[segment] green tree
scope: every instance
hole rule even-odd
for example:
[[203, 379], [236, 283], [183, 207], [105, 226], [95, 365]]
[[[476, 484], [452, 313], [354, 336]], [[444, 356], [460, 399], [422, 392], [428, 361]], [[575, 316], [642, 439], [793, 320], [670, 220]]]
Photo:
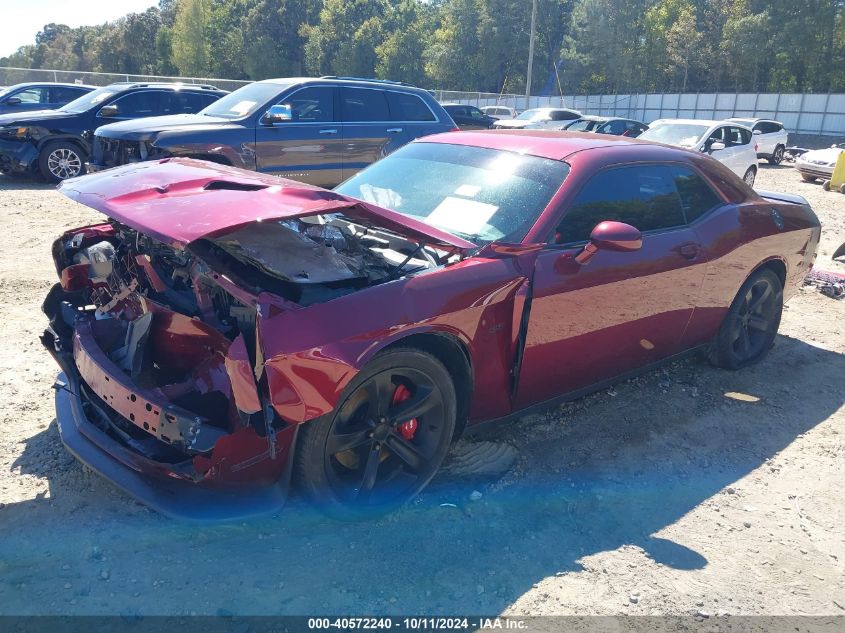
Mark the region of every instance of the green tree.
[[211, 27], [211, 0], [180, 0], [178, 6], [172, 31], [172, 58], [175, 66], [181, 74], [189, 76], [208, 76], [211, 65], [211, 44], [210, 39]]

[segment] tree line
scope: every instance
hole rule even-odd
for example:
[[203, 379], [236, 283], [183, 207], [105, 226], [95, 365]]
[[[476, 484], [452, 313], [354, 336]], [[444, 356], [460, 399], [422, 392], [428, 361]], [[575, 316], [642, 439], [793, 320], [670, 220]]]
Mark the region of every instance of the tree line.
[[[436, 89], [524, 93], [532, 0], [161, 0], [159, 6], [100, 25], [74, 28], [59, 24], [47, 24], [33, 42], [0, 59], [0, 66], [242, 79], [308, 75], [342, 75], [387, 78]], [[836, 92], [845, 90], [845, 0], [539, 0], [532, 94], [728, 91]]]

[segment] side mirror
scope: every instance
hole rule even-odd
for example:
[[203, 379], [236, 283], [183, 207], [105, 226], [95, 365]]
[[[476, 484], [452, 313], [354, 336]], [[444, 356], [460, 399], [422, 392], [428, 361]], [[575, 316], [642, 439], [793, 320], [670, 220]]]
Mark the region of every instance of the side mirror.
[[752, 131], [753, 135], [758, 135], [762, 134], [762, 131], [760, 129], [756, 129]]
[[290, 121], [293, 119], [292, 109], [289, 104], [272, 105], [265, 113], [262, 118], [262, 124], [267, 125], [274, 125]]
[[640, 249], [642, 245], [642, 234], [637, 228], [625, 223], [614, 221], [603, 221], [594, 228], [590, 235], [590, 240], [583, 250], [574, 259], [581, 265], [587, 264], [598, 251], [603, 250], [622, 252], [631, 252]]
[[118, 106], [114, 104], [110, 104], [102, 107], [98, 112], [98, 116], [106, 118], [112, 118], [117, 116], [119, 111]]
[[723, 142], [718, 141], [711, 143], [709, 150], [711, 152], [723, 150], [727, 147], [726, 146]]
[[20, 98], [18, 97], [8, 97], [10, 98], [6, 99], [4, 103], [7, 105], [20, 105], [22, 102]]

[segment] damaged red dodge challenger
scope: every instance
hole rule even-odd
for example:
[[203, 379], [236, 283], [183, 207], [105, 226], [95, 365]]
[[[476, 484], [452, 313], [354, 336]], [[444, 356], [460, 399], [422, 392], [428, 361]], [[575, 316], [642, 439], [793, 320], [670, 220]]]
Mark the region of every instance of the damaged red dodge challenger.
[[61, 440], [80, 460], [145, 503], [167, 514], [198, 519], [238, 517], [280, 509], [293, 474], [306, 496], [334, 517], [355, 518], [396, 507], [416, 495], [434, 475], [453, 440], [470, 424], [518, 417], [533, 408], [580, 396], [682, 354], [704, 349], [716, 365], [735, 369], [762, 359], [774, 342], [784, 299], [794, 293], [815, 260], [820, 224], [804, 199], [784, 194], [756, 193], [716, 160], [684, 150], [622, 138], [535, 131], [449, 133], [415, 141], [352, 177], [333, 191], [200, 161], [172, 159], [130, 165], [63, 183], [61, 193], [108, 216], [106, 222], [65, 232], [52, 246], [59, 279], [43, 303], [51, 324], [42, 339], [62, 369], [55, 394]]

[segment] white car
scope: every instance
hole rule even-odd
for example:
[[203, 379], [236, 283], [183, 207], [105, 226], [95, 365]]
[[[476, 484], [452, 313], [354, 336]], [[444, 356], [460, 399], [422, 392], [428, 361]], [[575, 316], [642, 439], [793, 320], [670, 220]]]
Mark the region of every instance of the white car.
[[518, 115], [516, 109], [507, 106], [497, 105], [485, 106], [479, 109], [486, 115], [499, 120], [506, 119], [515, 119]]
[[742, 178], [749, 186], [753, 186], [758, 168], [757, 154], [752, 140], [753, 136], [750, 128], [736, 123], [722, 121], [683, 119], [659, 119], [650, 124], [650, 128], [641, 134], [638, 139], [653, 141], [673, 145], [708, 154], [725, 165]]
[[753, 134], [758, 158], [763, 158], [773, 165], [777, 165], [782, 162], [788, 139], [788, 133], [781, 122], [770, 119], [758, 118], [737, 118], [726, 119], [727, 121], [735, 122], [750, 128]]
[[818, 179], [827, 180], [831, 179], [835, 166], [840, 155], [845, 149], [845, 144], [838, 144], [824, 149], [808, 151], [797, 158], [795, 162], [795, 167], [799, 172], [802, 178], [806, 182], [812, 182]]
[[579, 111], [566, 108], [534, 108], [523, 112], [513, 119], [500, 120], [494, 123], [494, 129], [520, 129], [525, 127], [530, 124], [546, 124], [553, 125], [561, 121], [575, 120], [582, 116]]

